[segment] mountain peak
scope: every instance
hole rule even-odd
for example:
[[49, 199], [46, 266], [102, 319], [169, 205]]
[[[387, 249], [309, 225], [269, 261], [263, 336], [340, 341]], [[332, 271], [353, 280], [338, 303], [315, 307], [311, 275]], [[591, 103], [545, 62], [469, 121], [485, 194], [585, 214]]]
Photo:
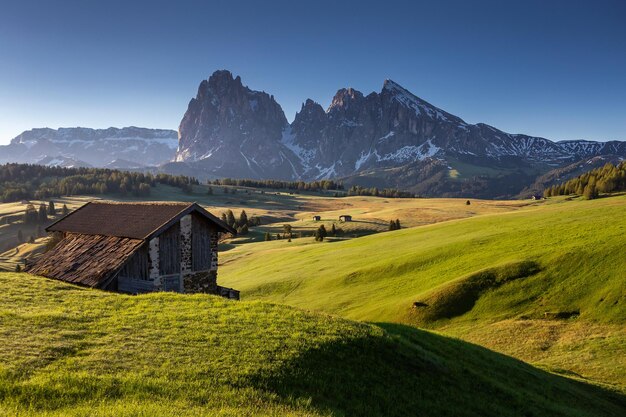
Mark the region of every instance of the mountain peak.
[[361, 92], [350, 87], [348, 88], [343, 88], [337, 91], [327, 111], [328, 113], [335, 108], [346, 108], [350, 106], [350, 103], [356, 102], [362, 100], [364, 96]]
[[383, 87], [383, 91], [387, 91], [393, 95], [406, 95], [414, 97], [416, 97], [415, 95], [402, 86], [396, 82], [390, 79], [386, 79], [384, 82]]
[[400, 89], [405, 90], [403, 87], [396, 82], [390, 79], [385, 79], [383, 86], [383, 89], [393, 90], [394, 89]]
[[235, 85], [238, 87], [242, 87], [242, 84], [240, 76], [234, 78], [231, 72], [227, 70], [217, 70], [209, 77], [208, 81], [208, 85], [215, 88], [226, 87], [226, 86]]

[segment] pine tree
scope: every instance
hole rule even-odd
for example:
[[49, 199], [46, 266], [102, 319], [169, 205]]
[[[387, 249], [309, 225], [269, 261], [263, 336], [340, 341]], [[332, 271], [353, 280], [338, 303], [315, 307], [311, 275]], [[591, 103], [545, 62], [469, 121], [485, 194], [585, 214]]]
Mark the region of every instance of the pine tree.
[[272, 240], [271, 237], [270, 233], [268, 232], [266, 232], [264, 236], [264, 240], [266, 241], [270, 241]]
[[20, 264], [18, 264], [20, 263], [16, 264], [15, 268], [15, 272], [19, 273], [22, 270]]
[[25, 211], [24, 216], [24, 223], [27, 224], [33, 224], [37, 223], [38, 219], [38, 213], [33, 204], [28, 204]]
[[47, 222], [48, 219], [47, 214], [47, 209], [46, 205], [42, 203], [40, 206], [38, 214], [38, 219], [39, 223], [43, 223]]
[[62, 213], [64, 216], [68, 214], [69, 214], [69, 210], [66, 204], [64, 204], [62, 208]]
[[471, 204], [470, 200], [467, 200], [465, 204], [468, 205], [470, 205]]
[[246, 210], [242, 210], [239, 217], [238, 224], [239, 226], [248, 225], [248, 217], [246, 212], [244, 211]]
[[236, 220], [232, 210], [229, 209], [226, 214], [227, 219], [226, 223], [233, 228], [236, 227]]
[[331, 236], [335, 237], [337, 234], [337, 230], [335, 224], [333, 223], [331, 227]]
[[594, 199], [598, 197], [598, 193], [594, 184], [590, 183], [585, 188], [583, 193], [583, 197], [589, 200]]
[[401, 228], [400, 220], [398, 219], [397, 218], [395, 222], [396, 224], [396, 230], [400, 230]]
[[56, 212], [55, 206], [53, 201], [49, 201], [48, 206], [48, 214], [53, 216], [57, 213]]
[[583, 195], [584, 193], [584, 188], [582, 182], [578, 182], [578, 184], [576, 188], [575, 194], [579, 195]]
[[32, 243], [31, 244], [35, 242], [35, 238], [31, 235], [29, 238], [28, 243]]
[[327, 236], [327, 232], [325, 227], [322, 223], [322, 225], [320, 225], [316, 232], [315, 237], [316, 235], [316, 240], [321, 241], [323, 241]]
[[390, 220], [389, 227], [389, 229], [387, 230], [391, 231], [396, 230], [396, 223], [392, 220]]

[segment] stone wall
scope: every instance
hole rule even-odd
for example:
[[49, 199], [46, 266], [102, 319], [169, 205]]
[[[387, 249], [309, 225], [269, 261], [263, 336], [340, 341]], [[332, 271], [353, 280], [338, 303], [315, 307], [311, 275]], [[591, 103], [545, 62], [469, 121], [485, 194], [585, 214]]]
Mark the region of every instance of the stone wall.
[[218, 265], [218, 249], [219, 233], [215, 232], [211, 232], [211, 270], [213, 271], [217, 271]]
[[199, 293], [218, 294], [217, 275], [216, 271], [203, 271], [184, 275], [184, 293]]
[[190, 214], [185, 216], [180, 219], [180, 233], [181, 267], [181, 274], [184, 280], [187, 275], [192, 273], [192, 241], [191, 237], [192, 231], [192, 218]]
[[148, 271], [149, 277], [154, 283], [155, 289], [159, 289], [161, 286], [160, 274], [159, 263], [159, 238], [155, 237], [149, 241], [149, 247], [148, 251], [149, 261]]

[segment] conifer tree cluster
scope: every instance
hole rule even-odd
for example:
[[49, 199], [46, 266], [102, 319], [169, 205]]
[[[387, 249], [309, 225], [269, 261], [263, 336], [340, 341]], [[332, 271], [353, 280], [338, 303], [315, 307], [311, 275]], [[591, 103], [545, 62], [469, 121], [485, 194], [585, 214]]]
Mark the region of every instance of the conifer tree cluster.
[[343, 184], [330, 180], [322, 180], [310, 182], [296, 181], [262, 180], [225, 178], [223, 179], [216, 179], [208, 182], [209, 185], [224, 186], [231, 186], [274, 189], [295, 190], [308, 191], [333, 190], [343, 190]]
[[372, 196], [390, 198], [414, 198], [417, 196], [415, 194], [407, 191], [403, 191], [396, 189], [379, 189], [375, 187], [369, 188], [360, 187], [355, 185], [351, 187], [348, 191], [348, 196]]
[[554, 185], [544, 190], [544, 196], [548, 197], [573, 194], [580, 195], [587, 199], [594, 199], [598, 197], [600, 193], [609, 193], [613, 192], [626, 191], [626, 160], [617, 166], [611, 163], [607, 163], [603, 167], [592, 170], [580, 176], [560, 184]]
[[322, 223], [315, 232], [314, 236], [315, 240], [320, 242], [324, 240], [324, 238], [326, 238], [328, 234], [326, 229], [324, 225]]
[[394, 220], [390, 220], [389, 227], [389, 229], [390, 231], [402, 229], [401, 228], [400, 220], [398, 219]]
[[115, 170], [94, 168], [74, 168], [54, 167], [25, 164], [6, 164], [0, 166], [0, 201], [5, 202], [33, 199], [43, 200], [53, 197], [89, 194], [95, 195], [112, 194], [143, 196], [150, 195], [151, 188], [157, 184], [166, 184], [186, 190], [191, 190], [191, 186], [199, 183], [197, 179], [184, 176], [174, 176], [166, 174], [160, 174], [154, 175], [135, 172], [124, 172]]
[[235, 216], [233, 212], [229, 209], [221, 214], [221, 220], [228, 225], [237, 231], [237, 234], [242, 235], [249, 234], [249, 227], [259, 226], [261, 223], [260, 218], [255, 216], [248, 218], [247, 214], [244, 209], [241, 212], [238, 219]]

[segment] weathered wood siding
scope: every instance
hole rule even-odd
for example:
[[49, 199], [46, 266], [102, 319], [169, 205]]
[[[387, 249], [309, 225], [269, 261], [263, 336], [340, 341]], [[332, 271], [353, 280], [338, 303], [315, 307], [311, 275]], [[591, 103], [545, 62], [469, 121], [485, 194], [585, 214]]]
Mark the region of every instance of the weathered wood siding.
[[176, 222], [174, 225], [162, 233], [159, 237], [159, 275], [170, 275], [180, 273], [181, 269], [180, 231], [180, 223]]
[[149, 271], [149, 263], [148, 248], [146, 244], [145, 244], [140, 247], [124, 265], [117, 276], [120, 277], [131, 278], [139, 280], [150, 280]]
[[192, 218], [191, 234], [192, 262], [192, 271], [208, 271], [211, 267], [212, 254], [211, 241], [211, 235], [214, 233], [213, 228], [206, 219], [194, 214]]
[[153, 281], [133, 278], [129, 277], [118, 276], [117, 283], [117, 291], [133, 294], [139, 294], [144, 293], [151, 292], [155, 291], [155, 287]]

